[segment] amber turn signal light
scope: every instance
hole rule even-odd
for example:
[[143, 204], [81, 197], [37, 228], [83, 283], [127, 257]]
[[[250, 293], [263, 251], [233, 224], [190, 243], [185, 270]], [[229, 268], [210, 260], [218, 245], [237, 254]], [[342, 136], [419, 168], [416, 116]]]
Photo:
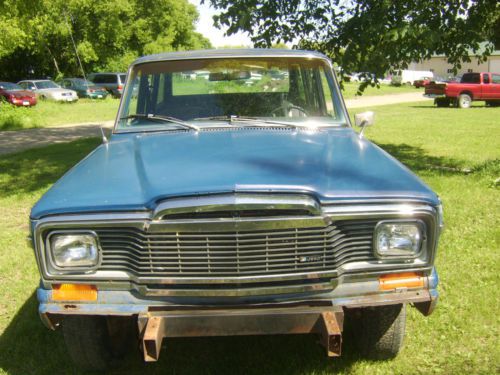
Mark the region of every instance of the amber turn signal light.
[[409, 272], [407, 273], [398, 273], [383, 275], [379, 278], [379, 286], [380, 290], [392, 290], [400, 288], [420, 288], [424, 287], [424, 278], [422, 274], [413, 272]]
[[53, 285], [52, 298], [55, 301], [97, 301], [97, 290], [96, 286], [92, 285], [78, 284], [57, 284]]

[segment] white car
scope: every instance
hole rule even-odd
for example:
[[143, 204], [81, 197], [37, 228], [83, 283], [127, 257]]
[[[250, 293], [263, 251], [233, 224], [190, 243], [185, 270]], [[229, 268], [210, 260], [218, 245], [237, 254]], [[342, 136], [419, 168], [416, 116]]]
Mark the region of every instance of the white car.
[[27, 90], [33, 91], [39, 99], [46, 99], [65, 102], [74, 102], [78, 100], [78, 96], [76, 91], [62, 88], [54, 82], [50, 80], [26, 80], [18, 82], [20, 86]]

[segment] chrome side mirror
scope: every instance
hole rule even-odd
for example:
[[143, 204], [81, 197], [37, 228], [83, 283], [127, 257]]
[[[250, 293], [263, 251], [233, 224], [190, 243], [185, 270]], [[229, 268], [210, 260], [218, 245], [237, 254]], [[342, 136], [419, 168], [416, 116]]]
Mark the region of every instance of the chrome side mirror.
[[372, 111], [366, 111], [368, 112], [358, 113], [360, 114], [355, 114], [355, 125], [361, 128], [359, 135], [362, 139], [364, 130], [366, 127], [374, 125], [374, 112]]

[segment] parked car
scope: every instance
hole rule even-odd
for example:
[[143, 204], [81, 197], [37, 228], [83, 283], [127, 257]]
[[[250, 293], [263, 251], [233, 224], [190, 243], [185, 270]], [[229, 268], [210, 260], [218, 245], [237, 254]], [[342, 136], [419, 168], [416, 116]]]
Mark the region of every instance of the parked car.
[[112, 95], [117, 98], [121, 97], [126, 80], [126, 73], [92, 73], [87, 77], [90, 81], [94, 82], [95, 85], [105, 89]]
[[432, 83], [433, 79], [432, 77], [424, 77], [421, 79], [415, 80], [413, 83], [413, 84], [415, 87], [416, 88], [421, 88], [427, 86], [431, 81]]
[[394, 76], [393, 74], [393, 79], [396, 83], [398, 81], [402, 83], [402, 84], [406, 84], [413, 85], [416, 80], [427, 78], [433, 79], [434, 75], [435, 74], [431, 71], [427, 71], [407, 70], [398, 70]]
[[64, 88], [73, 90], [77, 92], [78, 97], [82, 98], [99, 99], [105, 99], [108, 95], [108, 91], [101, 87], [97, 86], [92, 82], [84, 79], [78, 78], [66, 78], [61, 80], [59, 84]]
[[494, 73], [485, 72], [481, 73], [466, 73], [462, 75], [460, 82], [436, 83], [431, 83], [426, 87], [424, 96], [434, 98], [435, 104], [439, 107], [447, 107], [451, 104], [455, 105], [461, 108], [469, 108], [473, 101], [484, 101], [491, 106], [496, 106], [500, 105], [500, 73]]
[[0, 97], [2, 97], [8, 102], [14, 105], [19, 106], [33, 106], [37, 104], [36, 95], [32, 92], [24, 89], [20, 86], [16, 84], [8, 82], [0, 82]]
[[[407, 306], [411, 304], [426, 316], [436, 307], [438, 278], [434, 264], [443, 218], [439, 197], [405, 166], [362, 136], [364, 128], [374, 123], [373, 111], [354, 115], [361, 132], [354, 131], [328, 58], [319, 53], [294, 50], [255, 49], [221, 53], [217, 50], [176, 52], [143, 57], [133, 62], [113, 131], [110, 137], [48, 190], [30, 211], [32, 241], [41, 279], [37, 294], [42, 322], [51, 329], [61, 328], [70, 356], [81, 366], [91, 369], [104, 369], [124, 356], [130, 337], [139, 337], [145, 361], [157, 361], [164, 337], [276, 334], [319, 334], [328, 356], [340, 356], [344, 321], [353, 323], [353, 337], [366, 357], [384, 359], [396, 356], [403, 342]], [[245, 86], [237, 83], [257, 63], [265, 76], [272, 69], [286, 70], [288, 79], [277, 91], [267, 91], [260, 85]], [[199, 80], [173, 79], [184, 71], [207, 71], [209, 79], [201, 87]]]
[[50, 80], [26, 80], [18, 82], [17, 84], [26, 90], [29, 90], [35, 93], [39, 99], [45, 99], [66, 102], [76, 102], [78, 98], [76, 91], [61, 88], [61, 87], [54, 82]]

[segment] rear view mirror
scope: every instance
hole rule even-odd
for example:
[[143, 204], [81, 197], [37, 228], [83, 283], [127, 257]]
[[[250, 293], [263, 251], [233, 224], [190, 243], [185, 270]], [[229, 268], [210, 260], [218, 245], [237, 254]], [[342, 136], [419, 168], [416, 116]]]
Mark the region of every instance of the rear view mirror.
[[358, 136], [362, 139], [364, 130], [366, 127], [374, 125], [374, 112], [372, 111], [369, 111], [361, 113], [355, 115], [355, 125], [362, 128]]
[[209, 74], [209, 81], [228, 81], [243, 80], [250, 79], [251, 75], [250, 71], [233, 71], [228, 73], [220, 72], [213, 72]]

